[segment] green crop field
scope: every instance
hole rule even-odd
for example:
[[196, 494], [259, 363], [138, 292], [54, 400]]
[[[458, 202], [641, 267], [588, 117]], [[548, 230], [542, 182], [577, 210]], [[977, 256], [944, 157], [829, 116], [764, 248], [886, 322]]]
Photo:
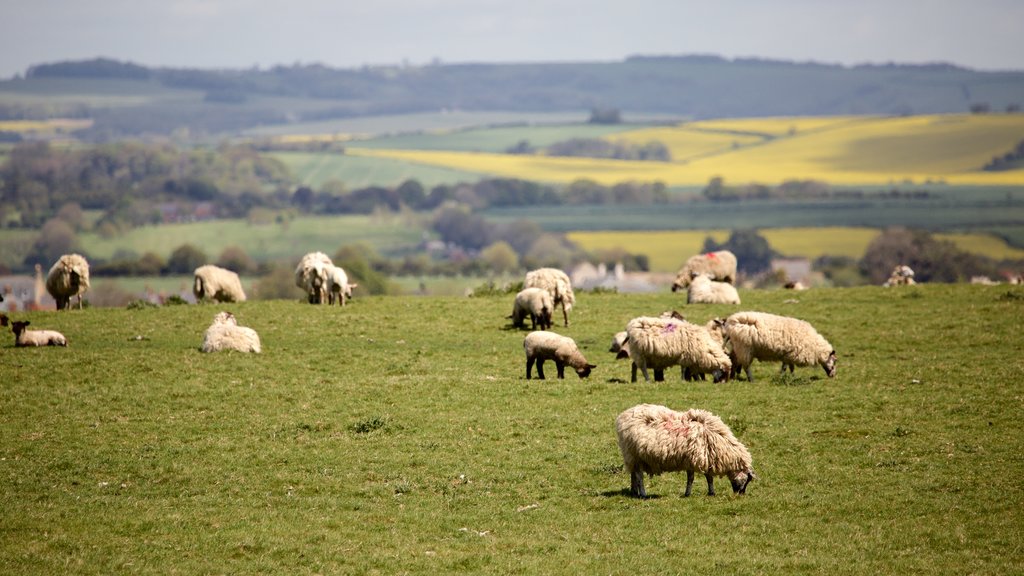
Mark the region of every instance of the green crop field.
[[428, 188], [441, 184], [461, 182], [475, 182], [481, 178], [481, 174], [445, 168], [413, 164], [385, 158], [372, 158], [325, 152], [276, 152], [269, 154], [284, 163], [300, 184], [318, 189], [328, 182], [335, 181], [342, 183], [347, 189], [352, 190], [370, 186], [397, 186], [406, 180], [415, 179]]
[[[9, 332], [0, 347], [4, 385], [0, 391], [1, 566], [8, 574], [200, 574], [212, 573], [337, 574], [616, 574], [685, 572], [688, 566], [729, 574], [1016, 574], [1024, 569], [1018, 551], [1024, 542], [1024, 420], [1020, 379], [1024, 363], [1017, 349], [1024, 294], [1018, 286], [922, 285], [900, 290], [871, 287], [793, 292], [740, 290], [745, 307], [807, 318], [834, 344], [840, 360], [836, 379], [811, 366], [781, 377], [775, 364], [754, 364], [755, 382], [685, 383], [671, 370], [665, 383], [629, 382], [629, 365], [606, 352], [612, 334], [633, 317], [677, 307], [695, 323], [736, 310], [727, 306], [685, 306], [678, 294], [627, 295], [579, 293], [571, 327], [554, 329], [574, 338], [596, 368], [589, 379], [525, 380], [522, 332], [507, 328], [511, 297], [367, 297], [341, 309], [278, 301], [224, 305], [262, 336], [263, 354], [201, 354], [197, 348], [218, 305], [23, 313], [36, 327], [61, 330], [70, 340], [69, 348], [15, 349]], [[614, 419], [621, 410], [641, 402], [707, 409], [721, 416], [751, 452], [758, 477], [745, 496], [733, 496], [725, 479], [715, 482], [720, 495], [708, 498], [699, 479], [690, 498], [681, 497], [686, 477], [676, 472], [648, 480], [649, 500], [631, 499], [615, 439]]]

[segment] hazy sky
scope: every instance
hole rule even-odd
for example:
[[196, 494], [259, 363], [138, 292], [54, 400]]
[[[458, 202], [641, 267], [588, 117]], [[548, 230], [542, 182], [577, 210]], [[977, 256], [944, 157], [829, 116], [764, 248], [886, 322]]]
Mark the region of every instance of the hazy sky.
[[947, 62], [978, 69], [1024, 70], [1024, 0], [1009, 0], [358, 0], [0, 0], [0, 78], [9, 78], [35, 64], [102, 56], [149, 66], [223, 68], [319, 63], [335, 67], [404, 63], [527, 62], [620, 60], [630, 55], [705, 53], [730, 57], [755, 57], [842, 64]]

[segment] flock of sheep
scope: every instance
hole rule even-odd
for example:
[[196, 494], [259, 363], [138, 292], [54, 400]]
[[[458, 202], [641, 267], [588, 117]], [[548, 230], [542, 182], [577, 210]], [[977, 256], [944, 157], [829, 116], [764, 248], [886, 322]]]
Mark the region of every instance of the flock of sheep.
[[[836, 375], [836, 354], [832, 345], [805, 320], [754, 311], [739, 311], [724, 319], [716, 318], [703, 325], [688, 322], [675, 311], [655, 316], [638, 316], [629, 321], [624, 330], [613, 335], [610, 351], [631, 360], [631, 381], [636, 383], [638, 369], [649, 382], [652, 369], [655, 381], [664, 381], [664, 371], [679, 365], [683, 380], [703, 379], [709, 373], [717, 383], [746, 373], [747, 380], [753, 382], [752, 361], [780, 362], [782, 371], [800, 366], [820, 365], [830, 379]], [[749, 452], [718, 417], [699, 408], [680, 413], [664, 406], [641, 404], [623, 411], [616, 419], [617, 438], [633, 496], [646, 497], [643, 475], [675, 471], [687, 471], [686, 497], [690, 495], [695, 472], [700, 472], [706, 476], [709, 496], [714, 494], [713, 477], [728, 476], [735, 493], [744, 494], [750, 481], [755, 479]], [[515, 296], [511, 318], [515, 328], [524, 328], [526, 316], [531, 319], [531, 331], [523, 340], [528, 380], [536, 367], [537, 377], [544, 379], [543, 365], [548, 359], [555, 363], [558, 378], [564, 378], [564, 367], [569, 366], [582, 378], [587, 378], [596, 366], [588, 362], [572, 338], [550, 331], [554, 309], [562, 304], [565, 326], [569, 326], [568, 313], [575, 301], [568, 277], [560, 269], [544, 268], [527, 273], [523, 289]], [[729, 251], [720, 251], [691, 257], [677, 275], [671, 290], [687, 290], [687, 303], [741, 304], [733, 283], [736, 278], [737, 258]]]
[[[750, 368], [753, 361], [780, 362], [782, 371], [800, 366], [820, 365], [830, 379], [836, 375], [836, 354], [832, 346], [805, 320], [746, 310], [702, 325], [690, 323], [676, 312], [634, 317], [612, 340], [611, 352], [632, 362], [631, 381], [636, 382], [638, 369], [649, 382], [652, 369], [655, 381], [664, 380], [665, 370], [679, 365], [683, 380], [703, 379], [709, 373], [716, 383], [739, 376], [744, 370], [748, 381], [754, 381]], [[695, 472], [706, 476], [709, 496], [714, 494], [713, 477], [728, 476], [735, 493], [742, 494], [755, 477], [749, 453], [717, 415], [695, 408], [682, 413], [663, 406], [640, 404], [623, 411], [616, 419], [616, 434], [633, 496], [646, 497], [643, 473], [654, 475], [672, 471], [687, 471], [686, 497], [690, 495]], [[569, 276], [556, 268], [543, 268], [527, 272], [523, 289], [514, 298], [511, 320], [514, 328], [524, 328], [528, 316], [531, 330], [523, 340], [527, 379], [532, 378], [534, 367], [538, 378], [544, 379], [543, 365], [548, 359], [555, 364], [558, 378], [563, 378], [566, 365], [585, 379], [596, 366], [587, 361], [572, 338], [551, 331], [556, 310], [560, 307], [565, 328], [575, 301]], [[735, 256], [726, 250], [691, 257], [677, 275], [671, 290], [687, 290], [687, 303], [740, 304], [740, 299], [734, 285], [737, 263]], [[304, 255], [295, 270], [295, 282], [311, 304], [345, 305], [357, 285], [348, 281], [347, 274], [320, 251]], [[60, 310], [69, 307], [72, 297], [80, 300], [89, 287], [88, 262], [79, 254], [63, 255], [50, 270], [45, 283]], [[262, 348], [257, 332], [239, 324], [232, 313], [224, 311], [218, 313], [204, 335], [200, 350], [207, 353], [225, 350], [260, 353]], [[194, 270], [193, 292], [198, 301], [239, 302], [247, 300], [237, 273], [208, 264]], [[18, 346], [67, 346], [67, 338], [54, 330], [27, 330], [28, 321], [12, 321], [0, 313], [0, 325], [11, 325]]]

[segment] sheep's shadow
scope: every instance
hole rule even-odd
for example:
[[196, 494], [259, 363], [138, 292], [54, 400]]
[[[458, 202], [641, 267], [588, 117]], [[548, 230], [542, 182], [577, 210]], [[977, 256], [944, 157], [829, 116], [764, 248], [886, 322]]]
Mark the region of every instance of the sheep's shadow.
[[637, 498], [632, 495], [629, 488], [625, 488], [617, 490], [612, 490], [601, 492], [601, 496], [608, 498], [619, 497], [625, 497], [630, 499], [643, 500], [653, 500], [662, 498], [663, 496], [657, 494], [653, 495], [649, 494], [645, 497], [641, 498]]

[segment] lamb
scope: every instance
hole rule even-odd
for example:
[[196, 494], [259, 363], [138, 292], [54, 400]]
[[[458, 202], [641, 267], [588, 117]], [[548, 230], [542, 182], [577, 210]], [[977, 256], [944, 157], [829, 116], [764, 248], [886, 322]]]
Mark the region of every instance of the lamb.
[[258, 353], [262, 352], [260, 339], [256, 331], [250, 328], [238, 325], [235, 316], [229, 312], [223, 311], [215, 315], [213, 322], [206, 331], [200, 348], [202, 352], [213, 352], [229, 350]]
[[526, 288], [515, 295], [513, 311], [510, 317], [515, 328], [523, 328], [526, 315], [531, 318], [531, 330], [549, 330], [552, 325], [552, 314], [554, 307], [552, 296], [545, 290], [541, 288]]
[[672, 287], [673, 292], [683, 289], [688, 287], [694, 275], [704, 273], [708, 275], [711, 279], [732, 284], [737, 280], [737, 259], [732, 252], [724, 250], [691, 256], [678, 272]]
[[748, 381], [753, 382], [750, 366], [753, 360], [782, 362], [782, 373], [787, 367], [792, 373], [795, 365], [806, 366], [821, 365], [830, 379], [836, 375], [836, 352], [829, 342], [817, 332], [811, 324], [799, 319], [759, 312], [739, 312], [729, 316], [725, 322], [724, 333], [730, 344], [737, 364], [736, 371], [745, 370]]
[[347, 300], [353, 298], [353, 289], [357, 287], [358, 283], [349, 283], [347, 274], [341, 267], [331, 264], [326, 266], [328, 302], [329, 305], [334, 305], [337, 301], [340, 306], [344, 307]]
[[567, 274], [561, 270], [554, 268], [538, 268], [527, 273], [524, 282], [524, 288], [543, 288], [551, 294], [555, 306], [561, 305], [563, 312], [564, 326], [569, 327], [568, 313], [575, 303], [575, 299], [570, 280]]
[[[59, 332], [52, 330], [26, 330], [31, 321], [11, 321], [12, 331], [15, 336], [15, 347], [63, 346], [66, 347], [68, 345], [66, 337]], [[0, 314], [0, 326], [8, 326], [8, 316]]]
[[917, 283], [914, 280], [914, 271], [909, 266], [903, 265], [896, 265], [892, 271], [888, 280], [882, 285], [885, 287], [900, 285], [913, 285]]
[[740, 304], [740, 299], [736, 288], [729, 283], [714, 281], [706, 274], [700, 273], [693, 277], [688, 288], [687, 303], [730, 304]]
[[643, 473], [653, 476], [666, 472], [687, 471], [686, 497], [690, 497], [695, 472], [704, 473], [708, 487], [708, 496], [715, 496], [714, 476], [727, 476], [735, 494], [745, 494], [749, 483], [757, 478], [752, 468], [752, 459], [748, 450], [733, 434], [729, 428], [720, 418], [705, 410], [691, 409], [685, 412], [678, 412], [664, 406], [640, 403], [620, 413], [616, 419], [617, 438], [625, 469], [630, 476], [630, 494], [635, 497], [646, 498]]
[[55, 299], [57, 310], [68, 309], [71, 297], [77, 297], [79, 309], [82, 309], [82, 294], [89, 290], [90, 286], [89, 277], [89, 264], [83, 256], [74, 253], [62, 255], [54, 264], [49, 271], [46, 280], [46, 290]]
[[679, 365], [684, 374], [711, 372], [715, 382], [720, 382], [731, 373], [732, 363], [721, 344], [713, 338], [705, 327], [674, 318], [652, 317], [638, 317], [631, 320], [626, 326], [630, 357], [633, 362], [631, 373], [631, 382], [637, 382], [637, 367], [643, 373], [645, 380], [650, 381], [647, 369], [652, 368], [655, 372], [655, 381], [663, 381], [663, 369]]
[[194, 278], [193, 293], [198, 301], [209, 298], [218, 302], [244, 302], [246, 298], [239, 276], [233, 271], [213, 265], [205, 265], [194, 269]]
[[545, 360], [553, 360], [556, 366], [558, 379], [564, 379], [564, 368], [567, 364], [574, 369], [580, 378], [587, 378], [596, 366], [587, 362], [573, 339], [548, 331], [533, 331], [526, 336], [523, 343], [526, 359], [526, 379], [531, 379], [533, 366], [536, 361], [537, 374], [539, 379], [544, 379], [543, 366]]
[[303, 256], [296, 268], [295, 273], [296, 285], [306, 291], [309, 304], [323, 304], [327, 299], [327, 292], [329, 287], [328, 266], [333, 266], [331, 259], [325, 254], [321, 252], [311, 252]]

